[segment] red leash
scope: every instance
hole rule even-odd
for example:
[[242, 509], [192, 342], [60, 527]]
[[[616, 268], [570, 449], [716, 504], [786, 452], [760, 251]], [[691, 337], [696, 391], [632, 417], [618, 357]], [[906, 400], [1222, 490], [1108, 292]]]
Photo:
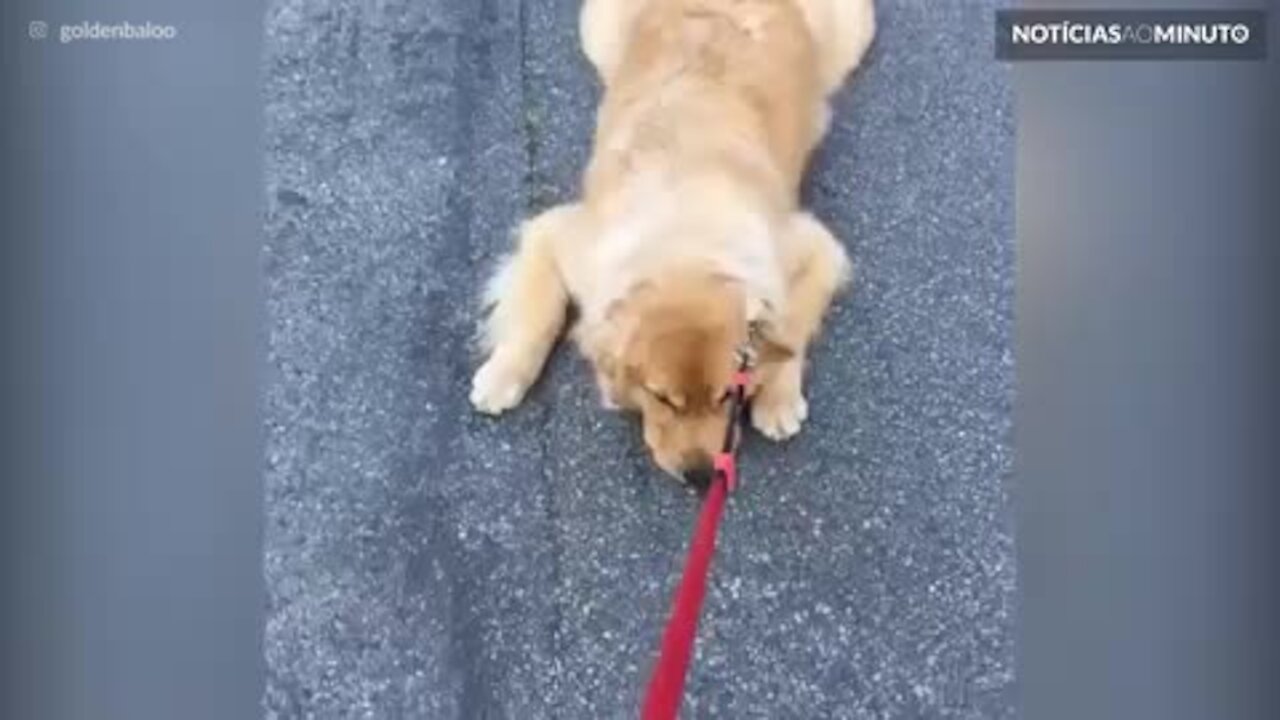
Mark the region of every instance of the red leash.
[[712, 559], [714, 553], [718, 526], [727, 495], [736, 488], [735, 452], [738, 426], [749, 380], [748, 360], [744, 357], [741, 368], [735, 375], [732, 390], [730, 418], [723, 449], [715, 458], [715, 471], [691, 541], [688, 557], [662, 640], [660, 655], [652, 675], [643, 707], [642, 720], [670, 720], [677, 717]]

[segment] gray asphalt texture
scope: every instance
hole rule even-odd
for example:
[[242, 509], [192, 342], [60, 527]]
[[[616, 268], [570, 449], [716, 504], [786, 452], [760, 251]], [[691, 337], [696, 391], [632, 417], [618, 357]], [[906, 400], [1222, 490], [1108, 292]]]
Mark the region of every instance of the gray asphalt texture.
[[[268, 11], [265, 79], [268, 213], [265, 269], [270, 316], [267, 415], [267, 715], [280, 718], [634, 718], [698, 508], [697, 498], [650, 465], [634, 420], [601, 411], [584, 360], [562, 347], [523, 407], [497, 420], [475, 415], [467, 404], [478, 286], [523, 216], [575, 195], [599, 90], [577, 41], [577, 0], [312, 0], [275, 0]], [[799, 437], [780, 446], [748, 433], [742, 461], [744, 484], [727, 509], [683, 710], [688, 718], [1002, 718], [1014, 715], [1013, 606], [1015, 581], [1010, 500], [1013, 119], [1008, 69], [992, 60], [991, 3], [902, 2], [880, 2], [878, 38], [864, 66], [838, 98], [834, 125], [813, 166], [805, 200], [849, 246], [858, 277], [831, 317], [810, 371], [811, 419]]]

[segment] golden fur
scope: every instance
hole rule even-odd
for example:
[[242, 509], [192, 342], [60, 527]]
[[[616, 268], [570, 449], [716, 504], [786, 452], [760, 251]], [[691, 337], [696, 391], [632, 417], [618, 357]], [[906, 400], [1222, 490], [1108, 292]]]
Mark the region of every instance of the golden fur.
[[734, 368], [735, 349], [746, 341], [749, 322], [763, 329], [751, 421], [764, 435], [780, 440], [797, 433], [808, 412], [801, 386], [805, 351], [850, 267], [843, 247], [820, 222], [799, 207], [799, 187], [807, 160], [825, 132], [829, 116], [828, 99], [863, 56], [874, 32], [872, 0], [585, 0], [580, 25], [584, 48], [606, 87], [581, 201], [552, 208], [522, 225], [517, 249], [491, 281], [485, 338], [488, 357], [473, 379], [471, 401], [478, 410], [495, 415], [515, 406], [535, 380], [562, 329], [570, 301], [582, 310], [574, 338], [593, 366], [605, 403], [642, 412], [645, 440], [659, 466], [676, 475], [706, 472], [728, 421], [721, 402]]

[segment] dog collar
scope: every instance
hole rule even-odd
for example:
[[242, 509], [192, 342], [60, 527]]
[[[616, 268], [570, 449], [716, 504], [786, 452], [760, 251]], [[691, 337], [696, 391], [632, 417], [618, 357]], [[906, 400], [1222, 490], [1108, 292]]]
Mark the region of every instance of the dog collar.
[[754, 369], [757, 363], [759, 352], [759, 341], [762, 330], [760, 321], [749, 321], [747, 327], [747, 339], [735, 349], [735, 359], [740, 373]]

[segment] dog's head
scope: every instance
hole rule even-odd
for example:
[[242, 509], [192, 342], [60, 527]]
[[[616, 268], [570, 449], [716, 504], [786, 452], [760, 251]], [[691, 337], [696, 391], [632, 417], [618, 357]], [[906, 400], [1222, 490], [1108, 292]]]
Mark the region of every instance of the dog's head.
[[[727, 428], [729, 391], [741, 347], [750, 342], [757, 361], [757, 377], [768, 374], [771, 366], [793, 355], [793, 350], [777, 339], [776, 324], [767, 307], [750, 301], [739, 284], [720, 275], [702, 275], [691, 278], [641, 282], [611, 305], [603, 319], [585, 332], [583, 347], [594, 366], [601, 391], [608, 402], [641, 413], [645, 440], [656, 463], [669, 473], [697, 485], [709, 480], [714, 456], [720, 450]], [[749, 326], [759, 329], [753, 334], [748, 332]]]

